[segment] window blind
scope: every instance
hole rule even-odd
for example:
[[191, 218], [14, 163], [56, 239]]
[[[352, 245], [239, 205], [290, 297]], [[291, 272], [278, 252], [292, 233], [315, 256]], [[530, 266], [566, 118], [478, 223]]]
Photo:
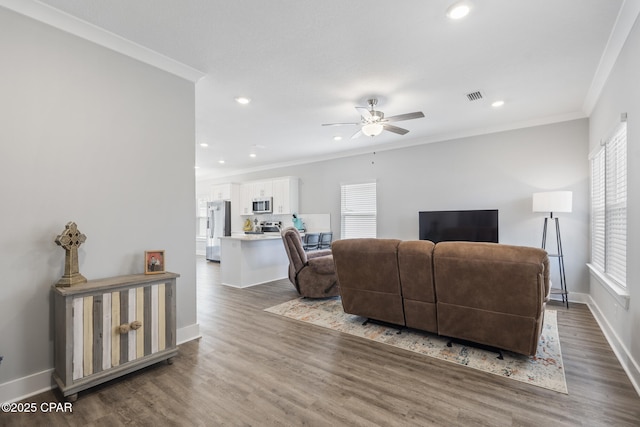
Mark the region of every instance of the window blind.
[[373, 238], [377, 237], [377, 213], [376, 182], [367, 182], [369, 183], [349, 184], [341, 185], [341, 239], [360, 238]]
[[591, 238], [592, 242], [591, 264], [620, 285], [626, 287], [626, 251], [627, 221], [627, 130], [626, 121], [623, 121], [603, 144], [604, 146], [591, 157]]
[[606, 207], [605, 218], [606, 237], [605, 252], [605, 271], [621, 284], [626, 284], [626, 256], [627, 194], [626, 123], [622, 123], [613, 136], [607, 142], [605, 146], [605, 183], [605, 203]]
[[592, 241], [591, 250], [591, 263], [602, 271], [605, 269], [605, 181], [605, 161], [604, 149], [600, 149], [591, 160], [591, 237]]

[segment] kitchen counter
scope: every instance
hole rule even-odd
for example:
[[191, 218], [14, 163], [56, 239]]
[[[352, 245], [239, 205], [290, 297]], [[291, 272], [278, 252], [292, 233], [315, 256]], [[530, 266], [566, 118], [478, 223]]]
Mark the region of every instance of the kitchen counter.
[[281, 234], [277, 232], [266, 232], [262, 234], [233, 234], [229, 236], [220, 237], [220, 239], [243, 240], [264, 240], [281, 239]]
[[261, 234], [233, 234], [232, 236], [220, 237], [221, 247], [221, 260], [220, 264], [221, 282], [224, 285], [242, 288], [281, 279], [288, 278], [289, 260], [284, 247], [280, 233], [267, 233]]

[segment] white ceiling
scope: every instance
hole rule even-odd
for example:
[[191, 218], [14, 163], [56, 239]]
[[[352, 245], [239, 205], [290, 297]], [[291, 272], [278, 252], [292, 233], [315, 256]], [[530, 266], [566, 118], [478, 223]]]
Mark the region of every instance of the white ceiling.
[[[205, 73], [196, 86], [196, 142], [196, 175], [199, 179], [288, 164], [435, 141], [517, 127], [585, 117], [590, 113], [589, 99], [597, 96], [599, 67], [624, 1], [618, 0], [468, 0], [472, 11], [463, 21], [449, 21], [444, 12], [455, 0], [406, 0], [395, 2], [376, 0], [283, 0], [277, 1], [135, 0], [40, 0], [47, 4]], [[423, 110], [427, 118], [396, 123], [411, 132], [403, 136], [386, 132], [377, 137], [350, 139], [357, 126], [321, 127], [322, 123], [359, 121], [355, 106], [364, 106], [371, 95], [379, 98], [378, 108], [388, 116]], [[465, 94], [479, 90], [485, 98], [470, 103]], [[242, 94], [253, 101], [244, 107], [233, 100]], [[491, 108], [490, 103], [501, 98], [506, 104], [500, 108]], [[339, 134], [344, 140], [337, 142], [332, 139]]]

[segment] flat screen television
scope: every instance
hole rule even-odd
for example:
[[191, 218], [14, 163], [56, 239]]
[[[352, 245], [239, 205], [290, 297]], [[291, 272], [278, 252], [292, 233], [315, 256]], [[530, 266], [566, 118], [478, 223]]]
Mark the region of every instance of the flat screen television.
[[494, 210], [468, 210], [446, 211], [419, 211], [419, 240], [431, 240], [435, 243], [443, 241], [458, 241], [489, 242], [498, 243], [498, 209]]

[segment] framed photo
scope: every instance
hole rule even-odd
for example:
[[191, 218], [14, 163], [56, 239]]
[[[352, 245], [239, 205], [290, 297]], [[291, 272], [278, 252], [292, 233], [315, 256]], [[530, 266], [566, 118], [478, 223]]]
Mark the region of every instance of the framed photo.
[[153, 250], [151, 251], [145, 251], [145, 274], [157, 274], [165, 272], [165, 250]]

